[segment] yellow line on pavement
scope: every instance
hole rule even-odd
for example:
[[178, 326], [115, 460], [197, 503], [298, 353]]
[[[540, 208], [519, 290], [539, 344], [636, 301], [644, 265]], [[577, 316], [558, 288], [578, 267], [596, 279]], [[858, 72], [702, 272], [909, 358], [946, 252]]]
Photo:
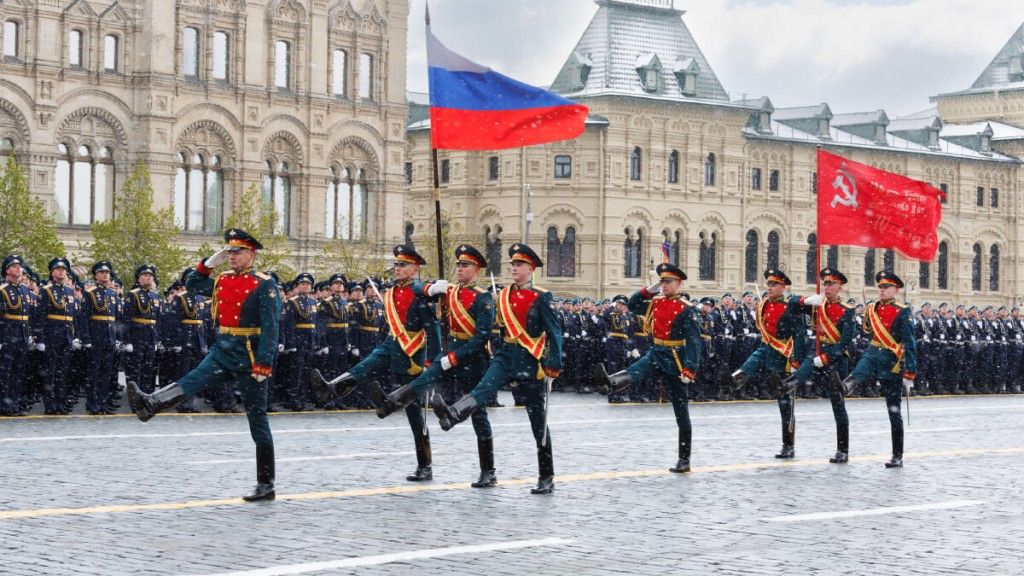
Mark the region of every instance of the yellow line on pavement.
[[[170, 511], [203, 508], [247, 505], [241, 498], [230, 498], [161, 503], [104, 505], [72, 508], [53, 508], [0, 511], [0, 520], [10, 520], [57, 516], [91, 515], [154, 511]], [[306, 501], [407, 494], [423, 492], [434, 492], [469, 489], [468, 482], [437, 484], [416, 484], [343, 490], [286, 494], [279, 494], [276, 499], [284, 501]], [[725, 465], [693, 467], [691, 474], [739, 472], [754, 470], [792, 468], [807, 468], [825, 466], [824, 460], [805, 460], [738, 463]], [[609, 471], [562, 475], [556, 477], [556, 483], [565, 483], [665, 476], [673, 475], [663, 468], [655, 469], [624, 471]], [[905, 453], [905, 459], [940, 458], [961, 456], [1014, 455], [1024, 454], [1023, 447], [962, 449]], [[891, 455], [885, 454], [851, 456], [850, 462], [874, 462], [887, 460]], [[515, 486], [532, 484], [536, 480], [532, 478], [501, 479], [500, 486]]]

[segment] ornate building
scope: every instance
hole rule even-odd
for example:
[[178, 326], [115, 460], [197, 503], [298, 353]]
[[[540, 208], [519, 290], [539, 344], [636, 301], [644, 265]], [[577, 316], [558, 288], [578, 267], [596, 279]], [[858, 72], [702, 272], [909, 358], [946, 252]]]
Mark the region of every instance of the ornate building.
[[293, 238], [297, 265], [326, 238], [363, 239], [375, 250], [402, 236], [400, 213], [406, 118], [405, 73], [408, 4], [407, 0], [5, 0], [0, 3], [0, 157], [13, 153], [28, 169], [32, 191], [51, 206], [66, 238], [88, 240], [90, 222], [112, 217], [114, 192], [139, 159], [147, 163], [152, 173], [158, 207], [173, 206], [184, 244], [194, 247], [218, 232], [245, 189], [253, 183], [261, 184], [264, 198], [278, 210], [281, 230]]
[[[769, 99], [731, 100], [671, 0], [597, 0], [597, 13], [556, 76], [551, 89], [591, 107], [586, 132], [576, 140], [523, 149], [488, 152], [441, 152], [441, 183], [446, 215], [497, 257], [503, 245], [524, 239], [538, 248], [547, 262], [540, 283], [556, 293], [605, 296], [628, 292], [648, 282], [648, 271], [662, 259], [662, 248], [689, 273], [688, 290], [693, 296], [753, 290], [766, 265], [779, 265], [791, 275], [797, 291], [813, 290], [817, 193], [815, 154], [817, 145], [858, 161], [928, 182], [948, 191], [936, 262], [920, 264], [887, 251], [847, 247], [823, 247], [823, 261], [840, 266], [851, 280], [850, 291], [857, 297], [876, 269], [893, 268], [909, 283], [911, 300], [1007, 303], [1022, 292], [1020, 210], [1020, 154], [1024, 140], [1024, 102], [1024, 78], [1020, 74], [1022, 30], [1014, 36], [992, 66], [1009, 73], [986, 71], [971, 91], [937, 97], [938, 107], [905, 118], [889, 119], [883, 110], [835, 115], [827, 104], [776, 110]], [[429, 127], [418, 96], [412, 96], [406, 174], [410, 186], [405, 215], [408, 229], [417, 235], [429, 233], [432, 217]], [[830, 183], [820, 183], [823, 195], [832, 191]]]

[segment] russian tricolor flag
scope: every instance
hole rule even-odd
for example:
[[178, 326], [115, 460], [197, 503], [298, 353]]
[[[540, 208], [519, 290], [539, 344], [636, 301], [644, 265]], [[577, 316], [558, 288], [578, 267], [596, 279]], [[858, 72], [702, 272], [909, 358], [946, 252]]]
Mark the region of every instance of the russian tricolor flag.
[[551, 92], [522, 83], [471, 61], [447, 49], [431, 32], [428, 15], [426, 20], [429, 79], [431, 134], [432, 145], [435, 149], [490, 150], [513, 148], [575, 138], [584, 131], [588, 108]]

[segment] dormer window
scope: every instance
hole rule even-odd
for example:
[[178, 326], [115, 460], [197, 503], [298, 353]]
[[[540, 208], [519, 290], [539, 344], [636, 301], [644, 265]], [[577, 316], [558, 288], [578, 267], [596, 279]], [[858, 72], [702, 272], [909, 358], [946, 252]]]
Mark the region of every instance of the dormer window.
[[761, 111], [759, 114], [758, 130], [762, 133], [767, 134], [771, 133], [771, 112], [767, 111]]
[[820, 117], [818, 121], [819, 137], [826, 138], [830, 137], [830, 126], [829, 119], [824, 117]]
[[989, 155], [992, 153], [991, 146], [991, 134], [980, 134], [980, 152], [983, 154]]
[[880, 123], [875, 125], [875, 144], [880, 145], [886, 145], [887, 141], [886, 126]]
[[572, 90], [576, 91], [581, 90], [585, 87], [591, 71], [593, 67], [593, 63], [589, 56], [577, 52], [573, 52], [569, 70], [571, 86]]
[[931, 128], [928, 131], [928, 147], [933, 150], [937, 150], [940, 148], [939, 141], [939, 130]]
[[695, 96], [697, 89], [696, 84], [700, 71], [699, 64], [692, 58], [686, 58], [676, 62], [673, 72], [676, 78], [681, 93], [686, 96]]
[[647, 92], [653, 93], [659, 91], [661, 64], [657, 55], [653, 53], [649, 53], [639, 56], [636, 62], [636, 69], [643, 89]]
[[1009, 61], [1008, 80], [1012, 82], [1017, 82], [1024, 81], [1024, 62], [1021, 61], [1024, 57], [1022, 54], [1017, 54], [1010, 57]]

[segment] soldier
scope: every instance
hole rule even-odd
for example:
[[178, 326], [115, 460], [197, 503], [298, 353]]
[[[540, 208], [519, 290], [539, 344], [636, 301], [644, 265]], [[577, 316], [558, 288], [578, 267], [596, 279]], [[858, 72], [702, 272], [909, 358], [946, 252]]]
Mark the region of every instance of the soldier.
[[130, 354], [126, 379], [136, 382], [144, 392], [151, 393], [156, 387], [156, 351], [158, 340], [157, 324], [161, 309], [160, 296], [155, 290], [156, 267], [150, 264], [144, 264], [135, 271], [136, 288], [131, 289], [125, 304], [125, 316], [129, 323], [128, 342], [123, 349]]
[[0, 341], [0, 416], [22, 416], [27, 413], [22, 406], [26, 353], [30, 346], [35, 347], [30, 339], [31, 335], [30, 318], [31, 311], [30, 292], [22, 282], [23, 268], [24, 263], [21, 257], [16, 255], [8, 255], [2, 262], [2, 272], [5, 280], [0, 286], [0, 333], [3, 337]]
[[[615, 373], [625, 369], [629, 358], [639, 358], [639, 352], [633, 345], [633, 338], [634, 326], [633, 319], [628, 309], [628, 298], [624, 295], [618, 295], [613, 298], [614, 308], [604, 312], [604, 322], [609, 328], [608, 336], [604, 344], [604, 362], [607, 369]], [[608, 397], [610, 403], [620, 403], [625, 401], [625, 394], [629, 392], [631, 401], [642, 401], [635, 385], [629, 390], [619, 393], [611, 393]]]
[[671, 263], [661, 263], [656, 268], [659, 282], [635, 292], [629, 299], [629, 308], [637, 314], [645, 313], [644, 322], [653, 337], [653, 345], [649, 352], [628, 368], [608, 376], [602, 363], [594, 367], [594, 378], [602, 388], [607, 390], [624, 391], [635, 381], [661, 375], [667, 383], [678, 428], [678, 459], [676, 465], [668, 470], [677, 473], [689, 473], [692, 441], [692, 427], [689, 415], [687, 387], [694, 383], [700, 363], [702, 343], [698, 313], [680, 293], [681, 284], [688, 276], [680, 269]]
[[[440, 384], [448, 382], [459, 396], [470, 392], [484, 374], [491, 359], [486, 346], [495, 319], [495, 308], [492, 294], [486, 289], [474, 284], [481, 270], [487, 267], [486, 258], [475, 248], [465, 243], [456, 248], [456, 285], [450, 287], [444, 279], [419, 287], [429, 301], [442, 301], [448, 330], [448, 351], [440, 353], [425, 371], [412, 381], [385, 396], [380, 384], [374, 383], [371, 388], [371, 397], [380, 418], [407, 407]], [[475, 488], [495, 487], [497, 480], [494, 462], [493, 437], [485, 406], [480, 406], [472, 413], [472, 421], [477, 440], [480, 473], [477, 481], [470, 485]]]
[[442, 402], [435, 402], [434, 409], [443, 430], [449, 430], [483, 407], [486, 401], [505, 384], [512, 381], [516, 381], [525, 397], [526, 408], [537, 448], [539, 475], [537, 486], [530, 490], [532, 494], [549, 494], [554, 489], [554, 467], [550, 432], [546, 424], [547, 397], [550, 393], [550, 383], [559, 376], [562, 366], [562, 328], [556, 316], [550, 293], [532, 284], [531, 278], [536, 268], [543, 267], [543, 262], [530, 247], [522, 243], [515, 243], [508, 249], [513, 284], [501, 290], [498, 297], [498, 321], [505, 330], [505, 344], [495, 356], [485, 374], [472, 390], [450, 406]]
[[848, 396], [860, 383], [877, 380], [881, 381], [889, 416], [892, 441], [892, 459], [885, 463], [886, 468], [902, 467], [904, 444], [903, 426], [901, 410], [901, 393], [912, 390], [917, 368], [917, 349], [913, 331], [911, 310], [895, 302], [899, 288], [903, 288], [903, 281], [891, 271], [883, 270], [876, 274], [875, 279], [879, 292], [879, 299], [866, 308], [864, 332], [871, 337], [871, 344], [852, 372], [842, 383], [844, 396]]
[[[373, 302], [366, 298], [364, 288], [360, 282], [351, 282], [348, 291], [350, 296], [348, 308], [349, 318], [349, 339], [350, 343], [349, 360], [349, 365], [354, 366], [371, 353], [377, 347], [380, 330], [380, 312]], [[339, 397], [338, 402], [343, 401], [349, 406], [359, 408], [369, 407], [370, 403], [367, 393], [357, 386], [347, 397]]]
[[1016, 394], [1021, 393], [1024, 388], [1024, 315], [1019, 307], [1015, 306], [1012, 310], [1008, 322], [1009, 329], [1012, 336], [1010, 343], [1011, 351], [1009, 362], [1010, 367], [1009, 372], [1011, 380], [1011, 391]]
[[86, 288], [85, 303], [85, 315], [88, 321], [88, 329], [83, 335], [84, 346], [88, 349], [87, 413], [94, 415], [112, 414], [111, 397], [111, 370], [116, 374], [115, 355], [117, 348], [117, 336], [115, 324], [119, 310], [118, 298], [111, 285], [112, 264], [106, 261], [100, 261], [93, 264], [92, 271], [95, 284]]
[[797, 351], [794, 357], [803, 359], [799, 367], [782, 385], [789, 392], [799, 383], [808, 381], [817, 375], [826, 387], [833, 411], [837, 434], [837, 453], [828, 461], [835, 464], [844, 464], [848, 462], [849, 443], [849, 420], [840, 386], [841, 382], [850, 372], [847, 353], [856, 333], [855, 310], [853, 306], [843, 304], [840, 298], [840, 291], [848, 279], [838, 270], [827, 267], [819, 272], [823, 293], [805, 297], [791, 296], [789, 305], [796, 312], [811, 315], [815, 322], [816, 337], [821, 347], [817, 349], [806, 346], [808, 354]]
[[[186, 285], [190, 276], [196, 271], [190, 267], [183, 272], [179, 280], [179, 286], [175, 293], [169, 306], [169, 315], [168, 328], [172, 336], [168, 340], [168, 352], [172, 357], [172, 369], [167, 375], [167, 381], [179, 380], [198, 366], [208, 351], [208, 341], [204, 319], [203, 300], [199, 295], [186, 289]], [[229, 381], [217, 386], [212, 386], [207, 390], [210, 394], [214, 410], [220, 413], [236, 413], [240, 410], [235, 406], [234, 389]], [[177, 406], [176, 410], [181, 413], [192, 413], [200, 411], [193, 405], [192, 396]]]
[[309, 294], [315, 282], [313, 275], [304, 272], [297, 275], [292, 283], [295, 293], [285, 305], [288, 311], [286, 324], [281, 327], [286, 336], [286, 347], [289, 351], [287, 368], [283, 370], [281, 376], [286, 383], [288, 398], [285, 407], [293, 411], [309, 411], [307, 404], [309, 375], [306, 366], [313, 352], [318, 349], [316, 338], [316, 319], [317, 303]]
[[936, 351], [939, 340], [937, 336], [940, 329], [938, 320], [933, 313], [932, 305], [926, 301], [921, 307], [919, 315], [915, 323], [915, 336], [919, 344], [919, 365], [916, 394], [924, 396], [933, 394], [936, 384], [935, 380], [937, 376], [936, 363], [939, 357]]
[[[173, 407], [190, 395], [194, 395], [205, 388], [231, 381], [239, 387], [246, 409], [251, 435], [256, 446], [257, 484], [254, 492], [243, 497], [245, 501], [272, 500], [276, 497], [274, 484], [275, 474], [274, 446], [266, 410], [268, 401], [266, 378], [271, 375], [273, 360], [277, 353], [278, 323], [281, 305], [276, 284], [269, 275], [252, 271], [257, 250], [263, 248], [259, 241], [243, 230], [233, 228], [225, 232], [225, 247], [207, 259], [197, 264], [195, 273], [189, 276], [186, 287], [191, 292], [212, 296], [213, 314], [219, 327], [219, 336], [210, 352], [197, 367], [179, 380], [148, 395], [143, 393], [134, 382], [128, 382], [128, 399], [133, 410], [141, 421], [146, 422], [157, 413]], [[219, 274], [215, 280], [210, 277], [216, 267], [228, 260], [230, 270]]]
[[324, 365], [322, 372], [326, 378], [332, 379], [345, 372], [349, 367], [349, 315], [347, 285], [347, 280], [343, 274], [335, 274], [330, 277], [328, 283], [330, 294], [320, 302], [318, 317], [322, 320], [324, 328], [324, 337], [323, 346], [327, 348]]
[[40, 315], [43, 320], [42, 344], [46, 354], [43, 394], [44, 398], [44, 413], [48, 415], [61, 415], [70, 414], [68, 392], [69, 370], [71, 355], [73, 351], [81, 348], [81, 341], [75, 336], [74, 315], [75, 309], [74, 292], [70, 285], [68, 276], [71, 266], [67, 258], [59, 257], [49, 261], [50, 281], [43, 289], [40, 301]]
[[768, 380], [776, 396], [781, 418], [783, 447], [775, 458], [790, 459], [795, 457], [795, 394], [782, 389], [781, 380], [792, 370], [799, 366], [799, 360], [791, 360], [794, 351], [803, 349], [804, 331], [801, 318], [789, 307], [782, 295], [791, 282], [787, 275], [780, 270], [770, 268], [763, 273], [767, 284], [767, 297], [758, 305], [756, 319], [762, 342], [741, 367], [731, 375], [735, 388], [740, 389], [760, 373], [767, 373]]
[[717, 391], [713, 389], [717, 383], [716, 377], [719, 373], [720, 343], [722, 332], [722, 318], [717, 309], [715, 299], [711, 297], [704, 297], [699, 301], [700, 307], [699, 317], [701, 329], [701, 369], [694, 384], [696, 401], [704, 401], [710, 398], [715, 398]]
[[732, 391], [731, 375], [742, 366], [758, 347], [761, 339], [757, 326], [757, 302], [753, 293], [748, 291], [742, 295], [742, 303], [739, 308], [741, 321], [736, 334], [738, 339], [737, 344], [734, 348], [734, 355], [730, 365], [736, 367], [727, 374], [723, 374], [723, 380], [720, 387], [729, 396], [740, 400], [765, 399], [771, 398], [766, 389], [760, 385], [761, 375], [756, 375], [749, 390], [743, 389]]
[[[425, 364], [439, 352], [439, 331], [418, 276], [419, 268], [427, 262], [409, 245], [393, 246], [395, 283], [383, 296], [384, 307], [389, 336], [358, 364], [331, 382], [327, 382], [318, 371], [312, 372], [310, 379], [312, 390], [318, 402], [327, 405], [344, 397], [361, 384], [384, 381], [392, 373], [402, 388], [423, 372]], [[417, 465], [415, 472], [407, 476], [406, 480], [416, 482], [432, 480], [432, 460], [429, 434], [420, 401], [416, 399], [404, 407], [414, 437]]]

